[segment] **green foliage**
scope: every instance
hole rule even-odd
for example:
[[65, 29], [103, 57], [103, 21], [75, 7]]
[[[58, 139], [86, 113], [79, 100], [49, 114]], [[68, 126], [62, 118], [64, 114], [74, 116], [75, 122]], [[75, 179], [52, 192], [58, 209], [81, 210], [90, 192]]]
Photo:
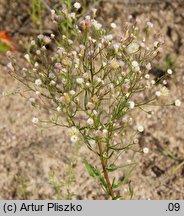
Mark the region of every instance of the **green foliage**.
[[29, 199], [29, 197], [31, 193], [32, 192], [28, 191], [28, 184], [21, 176], [17, 176], [15, 177], [18, 184], [17, 193], [19, 195], [23, 198], [20, 199], [25, 199], [25, 200]]
[[49, 183], [54, 190], [54, 197], [51, 198], [54, 199], [59, 200], [63, 199], [68, 200], [72, 200], [74, 194], [70, 191], [70, 187], [72, 186], [75, 181], [72, 165], [67, 165], [67, 166], [63, 173], [65, 177], [64, 177], [62, 181], [59, 181], [57, 178], [56, 174], [54, 170], [51, 171], [49, 175]]
[[35, 30], [36, 30], [38, 26], [39, 28], [40, 35], [42, 33], [43, 29], [43, 21], [44, 7], [42, 5], [42, 1], [40, 0], [31, 0], [31, 3], [29, 12], [31, 16], [33, 24]]
[[170, 55], [172, 54], [167, 54], [165, 57], [165, 65], [164, 65], [166, 69], [169, 68], [173, 69], [175, 66], [176, 62], [172, 56]]
[[0, 55], [2, 52], [2, 54], [7, 52], [9, 49], [9, 47], [5, 44], [0, 42]]

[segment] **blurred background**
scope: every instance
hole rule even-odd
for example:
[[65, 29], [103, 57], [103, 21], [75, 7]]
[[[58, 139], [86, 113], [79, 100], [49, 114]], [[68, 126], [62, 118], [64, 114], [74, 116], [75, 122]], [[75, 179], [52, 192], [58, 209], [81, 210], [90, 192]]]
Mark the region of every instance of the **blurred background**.
[[[50, 8], [60, 8], [64, 1], [56, 0], [0, 0], [0, 114], [1, 118], [0, 125], [0, 199], [102, 199], [106, 198], [96, 182], [88, 176], [81, 158], [89, 152], [83, 145], [78, 152], [72, 149], [66, 131], [61, 128], [53, 128], [42, 130], [34, 126], [31, 121], [33, 115], [37, 115], [38, 111], [33, 109], [30, 103], [19, 96], [4, 96], [10, 92], [14, 92], [19, 88], [20, 84], [9, 76], [6, 69], [7, 60], [5, 54], [7, 50], [12, 50], [20, 60], [18, 64], [23, 65], [21, 57], [26, 51], [25, 43], [40, 33], [49, 34], [57, 31], [50, 20]], [[138, 161], [138, 166], [129, 179], [134, 192], [133, 199], [184, 199], [184, 108], [182, 103], [182, 107], [154, 107], [154, 114], [150, 119], [143, 113], [135, 116], [135, 121], [145, 125], [145, 130], [138, 140], [138, 145], [147, 147], [151, 150], [146, 156], [136, 155], [133, 160]], [[184, 0], [162, 0], [124, 0], [88, 1], [82, 0], [83, 8], [82, 15], [88, 14], [88, 10], [93, 7], [98, 8], [97, 19], [105, 25], [114, 22], [124, 31], [123, 24], [129, 19], [139, 19], [143, 21], [151, 21], [154, 26], [154, 31], [163, 37], [165, 42], [162, 51], [161, 58], [153, 63], [153, 72], [156, 77], [170, 68], [174, 71], [166, 86], [170, 91], [168, 101], [179, 99], [184, 103]], [[129, 199], [128, 182], [122, 189], [122, 193]], [[118, 179], [123, 179], [125, 175], [124, 170], [116, 174]], [[125, 162], [130, 159], [128, 154], [119, 159]], [[153, 44], [155, 40], [154, 35], [150, 40]], [[96, 160], [89, 154], [91, 162]]]

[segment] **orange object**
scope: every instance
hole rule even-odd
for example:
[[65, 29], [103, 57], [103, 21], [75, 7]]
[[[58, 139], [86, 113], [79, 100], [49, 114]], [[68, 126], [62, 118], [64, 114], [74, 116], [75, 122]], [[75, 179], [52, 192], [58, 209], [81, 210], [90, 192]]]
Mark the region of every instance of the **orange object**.
[[4, 43], [5, 44], [10, 47], [11, 50], [15, 50], [15, 47], [13, 43], [13, 40], [10, 36], [7, 31], [0, 31], [0, 42]]

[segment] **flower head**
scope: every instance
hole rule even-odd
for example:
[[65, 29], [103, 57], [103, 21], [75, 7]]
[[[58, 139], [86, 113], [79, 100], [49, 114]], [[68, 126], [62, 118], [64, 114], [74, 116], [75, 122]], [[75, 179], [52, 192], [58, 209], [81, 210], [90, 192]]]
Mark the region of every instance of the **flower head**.
[[178, 99], [176, 99], [174, 103], [176, 107], [177, 106], [181, 106], [181, 101]]
[[13, 72], [15, 70], [11, 62], [10, 61], [7, 65], [8, 70], [9, 69]]
[[70, 140], [72, 143], [76, 143], [79, 139], [78, 136], [74, 135], [73, 134], [70, 138]]
[[143, 147], [143, 153], [148, 154], [149, 152], [149, 148], [145, 147], [144, 149]]
[[33, 117], [32, 119], [32, 123], [36, 124], [40, 121], [39, 120], [37, 117]]
[[30, 58], [29, 54], [25, 54], [24, 57], [28, 62], [30, 62]]
[[79, 85], [80, 84], [84, 83], [84, 79], [82, 78], [77, 78], [76, 81]]
[[36, 85], [39, 86], [42, 84], [42, 83], [41, 79], [36, 79], [35, 82]]
[[167, 72], [170, 76], [173, 72], [171, 69], [168, 69]]
[[132, 109], [135, 107], [135, 103], [133, 101], [129, 101], [128, 104], [129, 108]]
[[137, 128], [137, 129], [139, 132], [143, 132], [144, 131], [144, 127], [141, 125], [140, 124]]
[[81, 4], [79, 2], [75, 2], [74, 4], [74, 8], [78, 9], [77, 10], [81, 8]]
[[133, 62], [132, 60], [132, 67], [134, 71], [138, 72], [140, 69], [139, 63], [138, 62], [134, 60]]
[[111, 23], [110, 27], [111, 25], [111, 28], [116, 29], [117, 27], [118, 26], [114, 23]]
[[94, 120], [91, 118], [90, 117], [87, 121], [87, 124], [92, 125], [94, 124]]
[[95, 20], [94, 21], [93, 19], [92, 24], [96, 30], [100, 30], [102, 26], [102, 24], [101, 24]]

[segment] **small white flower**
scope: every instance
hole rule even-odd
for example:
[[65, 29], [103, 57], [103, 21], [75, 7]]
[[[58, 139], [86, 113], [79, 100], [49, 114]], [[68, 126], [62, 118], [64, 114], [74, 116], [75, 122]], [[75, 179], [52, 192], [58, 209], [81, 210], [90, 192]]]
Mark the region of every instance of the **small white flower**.
[[87, 121], [87, 124], [92, 125], [94, 124], [94, 120], [91, 118], [90, 117]]
[[69, 134], [70, 136], [77, 135], [79, 134], [79, 130], [75, 127], [74, 126], [69, 129]]
[[12, 71], [14, 71], [14, 68], [11, 62], [10, 61], [7, 65], [7, 68], [11, 70]]
[[147, 25], [148, 27], [153, 28], [153, 22], [152, 24], [149, 20], [147, 23]]
[[79, 85], [80, 84], [84, 83], [84, 79], [82, 78], [77, 78], [76, 81]]
[[87, 108], [91, 110], [93, 110], [95, 108], [95, 104], [94, 104], [90, 102], [87, 103]]
[[74, 135], [73, 134], [70, 138], [70, 140], [72, 143], [76, 143], [78, 140], [78, 136]]
[[36, 124], [40, 121], [39, 120], [37, 117], [33, 117], [32, 119], [32, 123]]
[[137, 43], [133, 42], [131, 43], [126, 47], [126, 51], [128, 54], [132, 54], [138, 51], [139, 49], [139, 45]]
[[133, 141], [133, 143], [138, 144], [139, 143], [139, 139], [135, 138]]
[[86, 17], [85, 15], [85, 19], [89, 21], [90, 19], [91, 21], [91, 16], [87, 15]]
[[132, 66], [135, 67], [139, 66], [139, 63], [136, 61], [132, 61]]
[[91, 85], [88, 81], [86, 84], [86, 87], [90, 87]]
[[150, 61], [146, 66], [147, 71], [148, 70], [151, 70], [152, 67]]
[[100, 23], [95, 20], [94, 21], [93, 19], [92, 24], [96, 30], [100, 30], [102, 26]]
[[103, 81], [102, 80], [100, 77], [96, 77], [96, 81], [99, 83]]
[[108, 130], [107, 129], [103, 129], [102, 133], [103, 131], [103, 134], [107, 134], [108, 132]]
[[47, 50], [46, 46], [42, 46], [41, 49], [42, 51], [46, 51]]
[[176, 99], [174, 103], [176, 107], [177, 106], [181, 106], [181, 101], [178, 99]]
[[77, 54], [77, 52], [75, 50], [71, 52], [73, 56], [76, 56]]
[[25, 54], [24, 57], [28, 62], [30, 62], [30, 58], [29, 54]]
[[149, 79], [150, 77], [150, 75], [149, 74], [145, 74], [145, 79]]
[[92, 8], [91, 10], [93, 15], [94, 18], [96, 15], [97, 9], [96, 8]]
[[33, 46], [36, 44], [35, 40], [32, 40], [31, 43], [32, 47]]
[[73, 43], [73, 41], [69, 39], [68, 41], [69, 45], [72, 45]]
[[156, 40], [153, 44], [154, 47], [157, 48], [159, 44], [158, 40], [157, 42]]
[[35, 82], [36, 85], [39, 86], [42, 84], [42, 83], [41, 79], [36, 79]]
[[52, 86], [56, 85], [56, 83], [53, 79], [52, 81], [51, 79], [50, 84]]
[[132, 109], [135, 107], [135, 103], [133, 101], [129, 101], [128, 104], [129, 104], [129, 108]]
[[132, 61], [132, 67], [137, 73], [140, 69], [139, 64], [137, 61]]
[[55, 74], [52, 72], [49, 73], [49, 78], [52, 79], [56, 78], [55, 77]]
[[120, 47], [120, 44], [117, 43], [113, 45], [113, 48], [115, 51], [117, 53]]
[[159, 97], [161, 96], [161, 92], [160, 91], [156, 91], [155, 94], [158, 98]]
[[75, 19], [76, 15], [73, 11], [72, 13], [69, 13], [68, 16], [69, 18], [74, 19]]
[[42, 38], [43, 40], [44, 35], [42, 34], [40, 34], [36, 37], [41, 40]]
[[35, 92], [36, 95], [40, 95], [40, 92], [38, 91]]
[[111, 28], [116, 29], [117, 27], [118, 26], [114, 23], [111, 23], [110, 27], [111, 25]]
[[36, 54], [39, 55], [41, 55], [41, 51], [40, 50], [36, 50]]
[[93, 110], [94, 115], [97, 116], [98, 114], [96, 110]]
[[51, 41], [51, 40], [48, 36], [44, 36], [43, 41], [45, 44], [49, 44]]
[[107, 34], [109, 35], [104, 36], [105, 40], [110, 41], [113, 39], [113, 35], [111, 34]]
[[163, 86], [161, 89], [161, 95], [164, 96], [168, 96], [169, 95], [169, 91], [167, 87]]
[[75, 2], [74, 4], [74, 8], [78, 9], [77, 10], [81, 8], [81, 4], [79, 2]]
[[166, 85], [167, 83], [167, 81], [165, 80], [163, 80], [163, 84]]
[[56, 35], [52, 34], [50, 35], [53, 40], [55, 37], [55, 36]]
[[36, 99], [31, 97], [30, 99], [29, 97], [29, 101], [32, 103], [35, 103]]
[[156, 83], [155, 80], [151, 80], [151, 84], [154, 85]]
[[39, 63], [37, 62], [35, 62], [34, 66], [37, 67], [39, 66]]
[[56, 15], [56, 13], [54, 9], [50, 10], [51, 15], [51, 19], [54, 20]]
[[143, 132], [144, 131], [144, 127], [140, 125], [137, 127], [137, 129], [139, 132]]
[[149, 152], [149, 148], [145, 147], [144, 149], [143, 147], [143, 153], [148, 154]]
[[173, 72], [171, 69], [168, 69], [167, 72], [170, 76]]
[[74, 90], [70, 90], [69, 93], [71, 95], [75, 95], [76, 93]]
[[56, 108], [59, 113], [61, 111], [61, 107], [59, 106]]
[[95, 145], [95, 143], [96, 143], [94, 139], [90, 139], [89, 141], [88, 139], [88, 143], [91, 145]]

